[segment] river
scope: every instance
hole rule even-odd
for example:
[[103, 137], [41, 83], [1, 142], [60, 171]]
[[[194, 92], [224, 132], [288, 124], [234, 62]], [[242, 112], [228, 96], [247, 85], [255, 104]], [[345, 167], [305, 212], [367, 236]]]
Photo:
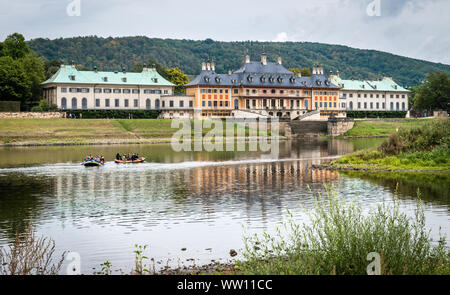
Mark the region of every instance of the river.
[[[437, 240], [439, 232], [450, 235], [449, 194], [449, 179], [447, 175], [432, 175], [422, 176], [391, 174], [378, 176], [315, 170], [311, 166], [357, 150], [378, 145], [381, 139], [365, 139], [343, 140], [320, 139], [304, 141], [298, 140], [280, 142], [280, 156], [275, 158], [266, 153], [256, 152], [173, 152], [170, 145], [83, 146], [0, 148], [0, 246], [7, 246], [13, 239], [16, 232], [22, 233], [31, 219], [37, 234], [52, 238], [56, 244], [57, 254], [67, 251], [79, 252], [81, 259], [81, 270], [84, 275], [100, 270], [100, 264], [109, 259], [116, 274], [122, 271], [129, 273], [134, 264], [134, 244], [148, 245], [147, 256], [155, 260], [155, 268], [159, 269], [167, 264], [171, 266], [198, 265], [228, 261], [230, 248], [239, 251], [243, 246], [243, 235], [266, 232], [273, 233], [285, 216], [287, 207], [297, 221], [305, 220], [305, 208], [310, 208], [319, 192], [324, 192], [324, 185], [334, 186], [342, 198], [358, 197], [368, 208], [372, 208], [384, 200], [391, 202], [395, 191], [400, 200], [402, 210], [411, 215], [418, 201], [416, 191], [420, 189], [428, 225], [432, 230], [432, 237]], [[88, 154], [102, 154], [111, 162], [117, 152], [136, 152], [147, 158], [146, 164], [120, 165], [110, 162], [100, 168], [86, 168], [79, 163]], [[66, 262], [62, 269], [64, 274]]]

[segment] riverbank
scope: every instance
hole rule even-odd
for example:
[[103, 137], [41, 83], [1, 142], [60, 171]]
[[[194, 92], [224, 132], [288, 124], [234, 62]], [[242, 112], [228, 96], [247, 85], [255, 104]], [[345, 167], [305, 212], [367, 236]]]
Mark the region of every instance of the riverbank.
[[422, 126], [436, 119], [408, 119], [371, 119], [355, 120], [354, 127], [339, 137], [347, 138], [376, 137], [389, 137], [392, 133], [396, 132], [400, 129], [410, 129]]
[[446, 119], [437, 120], [427, 121], [421, 126], [409, 128], [403, 128], [393, 134], [383, 143], [377, 148], [359, 151], [343, 157], [328, 164], [321, 165], [316, 168], [349, 171], [375, 171], [418, 172], [450, 172], [450, 120]]
[[[0, 119], [0, 147], [37, 146], [92, 145], [146, 144], [172, 143], [172, 137], [179, 129], [171, 128], [172, 120], [161, 120], [157, 119], [153, 120], [139, 119], [132, 120], [120, 119], [85, 119], [81, 120], [59, 119]], [[244, 129], [247, 137], [249, 133], [249, 129], [235, 124], [235, 138], [238, 138], [238, 129]], [[212, 128], [205, 128], [201, 131], [204, 137]], [[279, 139], [285, 138], [281, 135]]]

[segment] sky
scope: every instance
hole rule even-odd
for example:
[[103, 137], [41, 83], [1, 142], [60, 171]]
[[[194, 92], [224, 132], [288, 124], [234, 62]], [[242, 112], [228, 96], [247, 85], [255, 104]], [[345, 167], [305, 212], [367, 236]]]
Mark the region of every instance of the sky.
[[276, 0], [202, 0], [49, 0], [0, 0], [0, 41], [13, 32], [22, 33], [27, 40], [40, 37], [52, 39], [66, 37], [95, 35], [105, 37], [114, 36], [144, 36], [162, 38], [203, 40], [209, 38], [220, 41], [244, 41], [248, 40], [281, 42], [285, 41], [314, 42], [345, 45], [356, 48], [373, 49], [425, 60], [450, 64], [450, 0]]

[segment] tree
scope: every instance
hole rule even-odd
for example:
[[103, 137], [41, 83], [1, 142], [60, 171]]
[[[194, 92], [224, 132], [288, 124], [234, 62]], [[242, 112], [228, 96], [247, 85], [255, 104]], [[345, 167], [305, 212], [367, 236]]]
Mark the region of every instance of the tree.
[[44, 65], [41, 59], [37, 57], [35, 53], [30, 50], [24, 40], [22, 35], [16, 33], [7, 37], [2, 44], [0, 63], [0, 94], [2, 100], [13, 101], [21, 101], [21, 110], [27, 110], [36, 102], [40, 100], [42, 95], [41, 83], [45, 80]]
[[13, 59], [17, 59], [22, 58], [31, 52], [26, 43], [23, 35], [16, 33], [13, 34], [8, 36], [4, 41], [2, 45], [2, 55], [12, 57]]
[[450, 74], [439, 72], [432, 72], [428, 74], [424, 83], [415, 89], [414, 102], [414, 109], [431, 110], [429, 111], [439, 109], [449, 111], [450, 109]]
[[181, 93], [185, 93], [185, 89], [184, 85], [190, 82], [187, 75], [181, 70], [177, 67], [175, 68], [170, 68], [166, 70], [169, 79], [168, 80], [178, 86], [175, 87], [175, 92]]
[[311, 72], [309, 68], [301, 68], [303, 69], [297, 68], [291, 68], [288, 70], [292, 72], [296, 75], [298, 75], [300, 72], [302, 76], [306, 76], [307, 77], [311, 76]]

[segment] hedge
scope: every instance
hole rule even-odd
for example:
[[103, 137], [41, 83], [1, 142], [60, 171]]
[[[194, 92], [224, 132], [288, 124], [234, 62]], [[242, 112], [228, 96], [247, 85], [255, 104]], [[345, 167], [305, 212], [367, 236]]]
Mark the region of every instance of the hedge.
[[76, 115], [77, 118], [80, 118], [81, 113], [83, 119], [102, 119], [107, 118], [126, 119], [130, 118], [130, 116], [134, 119], [157, 119], [161, 111], [149, 110], [66, 110], [67, 116], [69, 118], [69, 114]]
[[21, 103], [17, 101], [0, 101], [0, 112], [20, 112], [20, 107]]
[[408, 112], [404, 111], [347, 111], [347, 117], [350, 118], [401, 118], [405, 118]]

